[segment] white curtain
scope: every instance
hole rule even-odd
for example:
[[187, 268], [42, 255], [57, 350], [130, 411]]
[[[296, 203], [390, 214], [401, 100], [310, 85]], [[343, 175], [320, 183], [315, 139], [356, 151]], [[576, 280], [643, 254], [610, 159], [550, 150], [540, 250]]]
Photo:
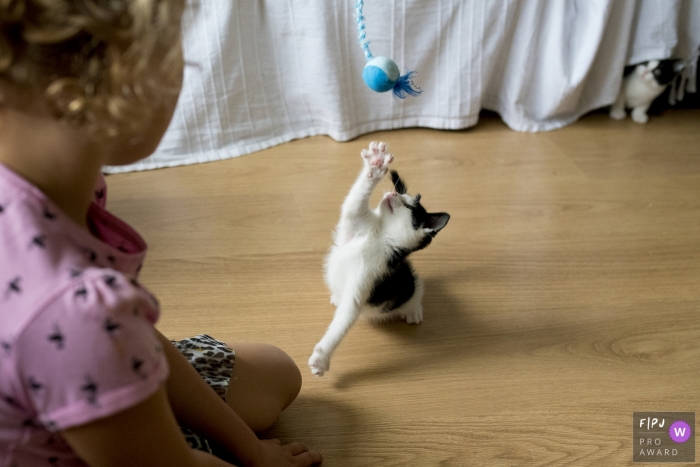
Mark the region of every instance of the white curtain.
[[480, 109], [496, 110], [512, 130], [533, 132], [553, 130], [572, 123], [588, 111], [611, 104], [617, 95], [625, 65], [656, 58], [691, 58], [700, 45], [700, 0], [365, 0], [366, 31], [373, 54], [392, 57], [403, 71], [408, 68], [419, 72], [414, 82], [424, 91], [421, 96], [398, 101], [390, 93], [378, 94], [368, 89], [360, 78], [365, 59], [357, 39], [354, 0], [191, 0], [183, 18], [186, 67], [184, 85], [172, 123], [154, 156], [131, 166], [105, 169], [110, 172], [148, 169], [224, 159], [254, 152], [292, 140], [314, 135], [328, 135], [338, 141], [347, 141], [367, 132], [416, 126], [440, 129], [462, 129], [476, 124]]

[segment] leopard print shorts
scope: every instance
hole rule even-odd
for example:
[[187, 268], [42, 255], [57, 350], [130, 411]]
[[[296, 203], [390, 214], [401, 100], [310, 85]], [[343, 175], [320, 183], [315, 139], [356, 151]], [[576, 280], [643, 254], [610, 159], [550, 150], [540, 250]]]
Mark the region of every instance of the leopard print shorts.
[[[235, 360], [235, 352], [224, 343], [204, 334], [178, 341], [171, 341], [175, 346], [188, 360], [203, 378], [223, 400], [226, 400], [226, 393], [231, 377]], [[191, 448], [213, 453], [212, 448], [208, 440], [199, 436], [188, 428], [181, 426], [181, 430]]]

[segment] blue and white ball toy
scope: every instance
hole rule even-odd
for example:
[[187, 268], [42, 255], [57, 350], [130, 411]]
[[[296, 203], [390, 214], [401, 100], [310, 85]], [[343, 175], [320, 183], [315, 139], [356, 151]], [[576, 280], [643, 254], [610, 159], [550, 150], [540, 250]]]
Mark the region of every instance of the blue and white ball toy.
[[363, 0], [358, 0], [356, 6], [358, 27], [360, 43], [366, 55], [367, 61], [362, 73], [363, 79], [369, 88], [377, 92], [386, 92], [392, 89], [395, 96], [403, 99], [407, 95], [417, 96], [423, 91], [418, 88], [413, 88], [412, 78], [415, 73], [414, 71], [408, 71], [405, 75], [401, 76], [398, 67], [394, 61], [389, 58], [381, 56], [374, 57], [370, 51], [365, 32], [364, 17], [362, 10], [363, 6]]
[[363, 79], [369, 88], [377, 92], [385, 92], [393, 89], [398, 81], [400, 74], [398, 67], [393, 60], [382, 56], [372, 58], [368, 61], [363, 70], [362, 75]]

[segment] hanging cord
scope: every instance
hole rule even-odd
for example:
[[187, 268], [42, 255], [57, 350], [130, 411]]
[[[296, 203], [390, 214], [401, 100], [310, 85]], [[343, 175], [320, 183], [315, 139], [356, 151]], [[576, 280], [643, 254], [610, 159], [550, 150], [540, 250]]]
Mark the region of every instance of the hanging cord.
[[365, 23], [364, 25], [365, 18], [363, 12], [363, 0], [358, 0], [356, 6], [356, 15], [358, 31], [359, 34], [358, 39], [360, 40], [360, 44], [364, 51], [367, 61], [371, 60], [373, 57], [369, 47], [369, 43], [366, 38]]
[[674, 105], [684, 99], [686, 91], [692, 94], [697, 92], [696, 82], [697, 78], [697, 72], [698, 60], [700, 56], [700, 46], [691, 57], [686, 61], [679, 65], [680, 71], [672, 81], [669, 96], [669, 104]]

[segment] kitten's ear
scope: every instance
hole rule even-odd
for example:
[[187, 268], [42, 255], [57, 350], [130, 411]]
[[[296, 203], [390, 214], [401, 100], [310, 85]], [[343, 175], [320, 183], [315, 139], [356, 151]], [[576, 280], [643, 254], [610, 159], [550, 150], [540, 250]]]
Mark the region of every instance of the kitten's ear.
[[444, 228], [450, 219], [450, 215], [446, 213], [430, 213], [427, 220], [424, 224], [424, 228], [431, 230], [433, 235], [437, 234], [440, 230]]
[[407, 190], [406, 186], [396, 171], [392, 170], [391, 172], [391, 176], [392, 182], [394, 185], [396, 191], [400, 194], [406, 194]]

